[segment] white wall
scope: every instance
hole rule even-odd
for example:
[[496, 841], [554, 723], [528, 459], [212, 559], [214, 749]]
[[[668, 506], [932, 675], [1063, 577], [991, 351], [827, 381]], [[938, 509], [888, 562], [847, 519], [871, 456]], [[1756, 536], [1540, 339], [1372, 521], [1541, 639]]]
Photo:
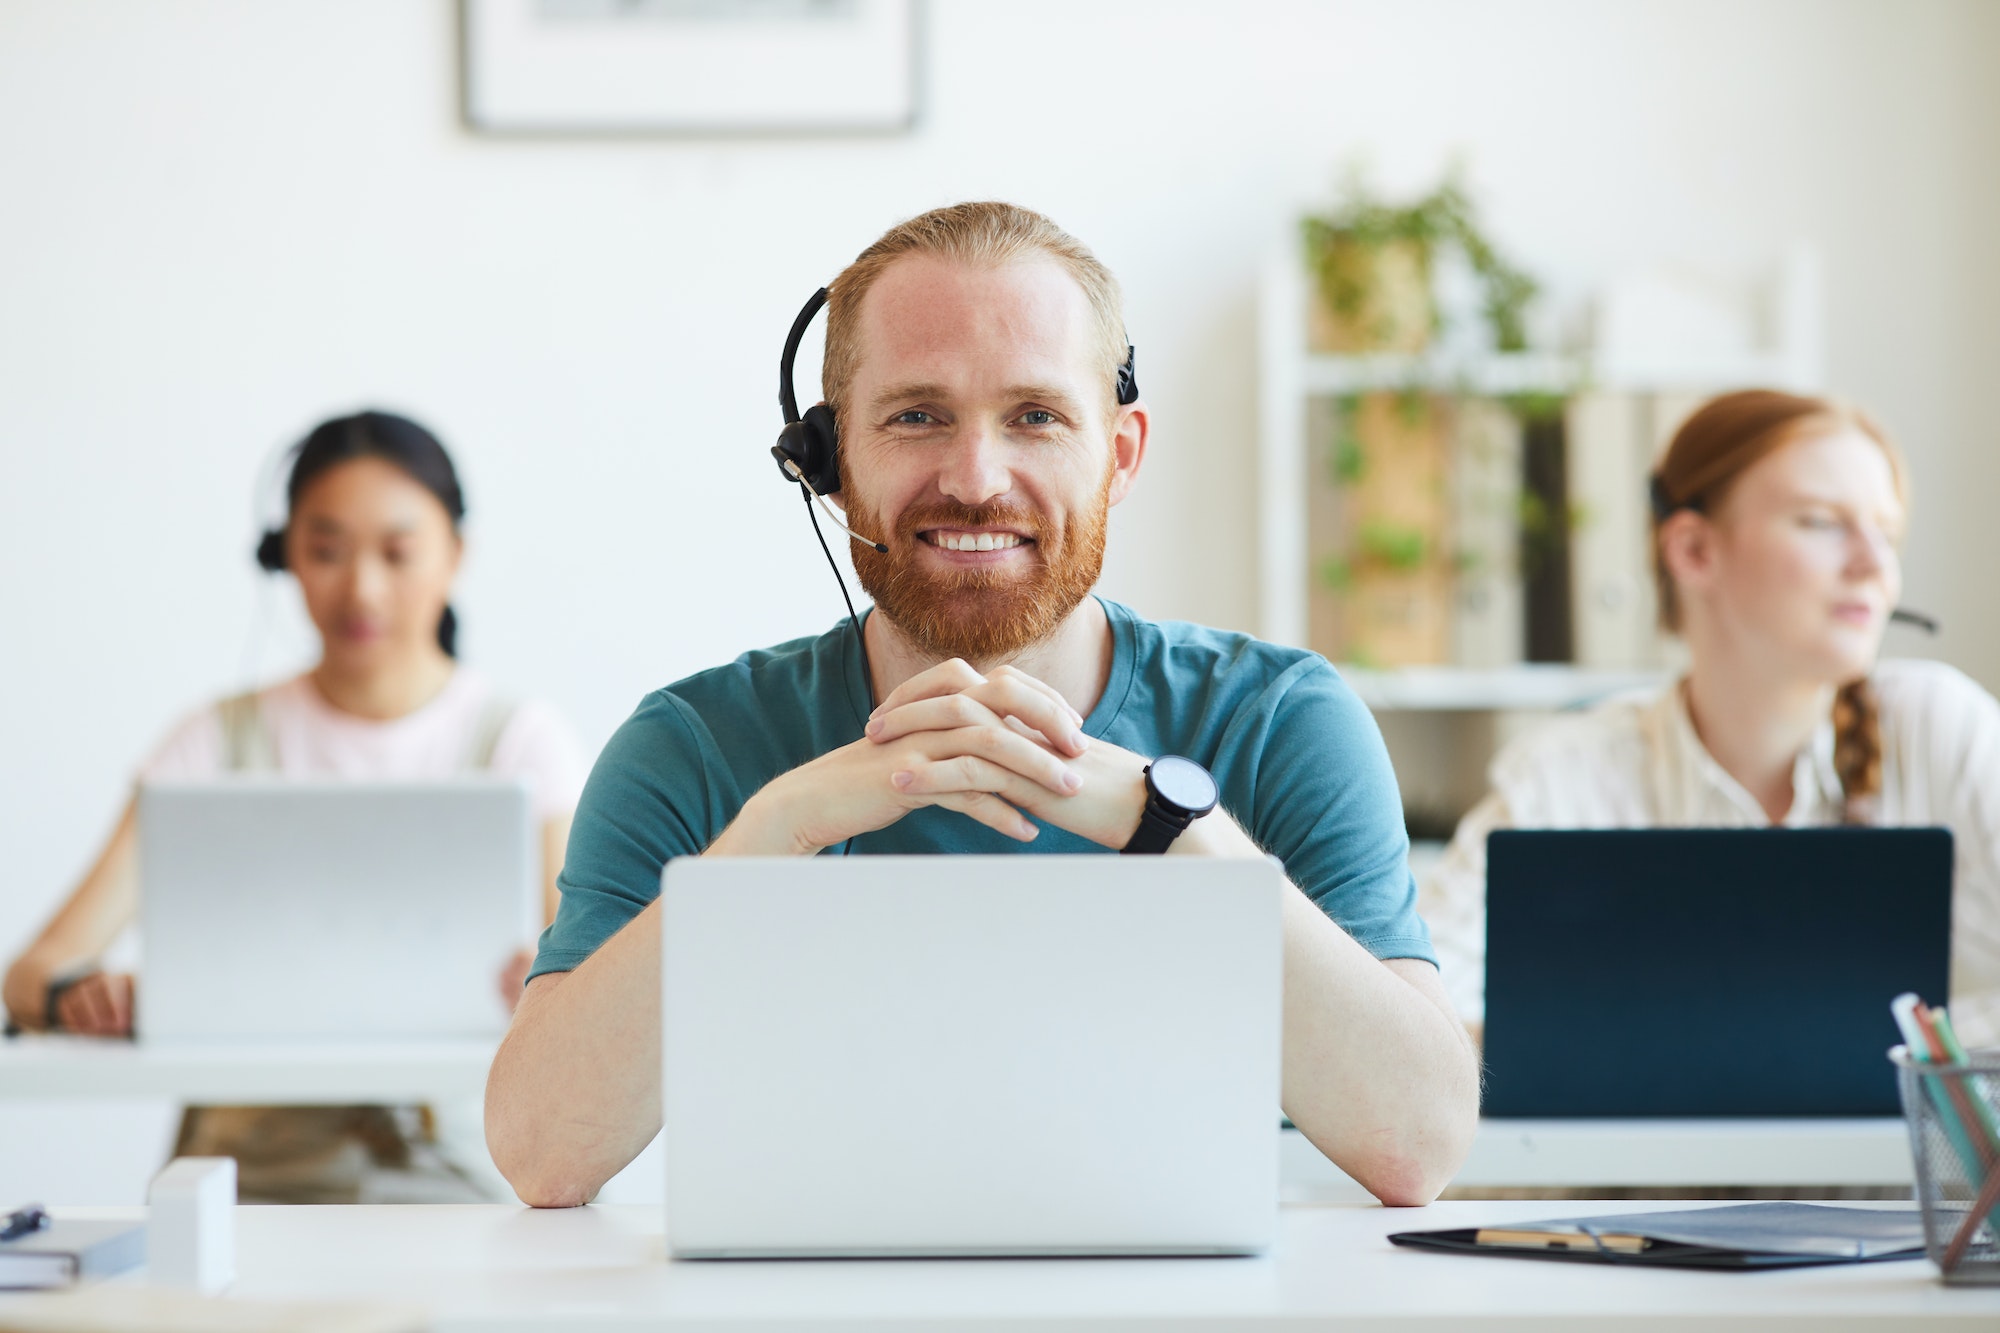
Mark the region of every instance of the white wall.
[[454, 13], [445, 0], [0, 0], [0, 848], [0, 954], [9, 955], [86, 863], [139, 756], [181, 710], [294, 659], [304, 642], [287, 590], [254, 637], [252, 481], [261, 460], [324, 414], [377, 402], [434, 423], [463, 461], [476, 543], [460, 601], [470, 656], [518, 690], [552, 697], [595, 747], [645, 690], [752, 646], [825, 627], [840, 607], [796, 502], [771, 470], [774, 361], [801, 300], [891, 221], [953, 198], [999, 195], [1048, 211], [1120, 272], [1158, 434], [1143, 486], [1115, 523], [1107, 590], [1156, 615], [1253, 625], [1253, 286], [1259, 256], [1360, 148], [1389, 185], [1427, 184], [1455, 148], [1468, 151], [1499, 237], [1569, 297], [1618, 269], [1671, 260], [1727, 270], [1761, 263], [1794, 237], [1816, 238], [1827, 261], [1832, 381], [1878, 410], [1907, 440], [1921, 487], [1908, 596], [1948, 622], [1935, 650], [2000, 687], [2000, 628], [1987, 615], [1985, 585], [2000, 539], [1987, 511], [2000, 467], [1986, 384], [2000, 359], [1995, 152], [2000, 145], [2000, 8], [1973, 0], [1726, 0], [1178, 4], [937, 1], [926, 48], [931, 103], [911, 137], [842, 143], [502, 142], [469, 137], [455, 119]]

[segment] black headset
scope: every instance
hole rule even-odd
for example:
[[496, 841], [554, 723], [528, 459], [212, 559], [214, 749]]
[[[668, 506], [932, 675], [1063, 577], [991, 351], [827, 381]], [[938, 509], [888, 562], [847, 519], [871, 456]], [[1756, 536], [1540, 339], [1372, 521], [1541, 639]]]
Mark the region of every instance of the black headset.
[[[255, 560], [258, 567], [268, 573], [279, 573], [287, 569], [286, 548], [288, 518], [281, 516], [275, 524], [259, 516], [263, 525], [255, 551]], [[264, 497], [277, 492], [277, 502], [265, 514], [286, 503], [284, 492], [290, 470], [305, 446], [303, 440], [284, 447], [267, 465], [264, 476], [260, 483], [260, 506], [265, 503]]]
[[[840, 490], [837, 423], [833, 411], [824, 404], [816, 404], [800, 415], [794, 385], [793, 367], [798, 347], [809, 324], [828, 299], [828, 290], [822, 287], [813, 294], [796, 318], [787, 337], [781, 358], [779, 400], [785, 424], [771, 452], [787, 482], [803, 483], [814, 496], [832, 495]], [[1128, 342], [1128, 355], [1117, 371], [1116, 400], [1122, 406], [1133, 404], [1139, 396], [1133, 347]]]

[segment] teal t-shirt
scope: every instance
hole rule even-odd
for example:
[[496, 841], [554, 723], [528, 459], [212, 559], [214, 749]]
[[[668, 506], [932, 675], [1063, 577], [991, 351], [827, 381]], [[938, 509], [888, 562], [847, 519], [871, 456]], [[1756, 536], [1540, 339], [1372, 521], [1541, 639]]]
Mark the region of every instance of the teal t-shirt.
[[[1427, 929], [1418, 915], [1398, 788], [1372, 715], [1321, 656], [1238, 634], [1180, 622], [1149, 622], [1119, 603], [1103, 600], [1115, 645], [1108, 684], [1082, 730], [1145, 757], [1180, 753], [1206, 766], [1219, 784], [1221, 804], [1327, 914], [1376, 957], [1435, 960]], [[765, 783], [816, 757], [862, 738], [872, 705], [855, 630], [844, 621], [825, 634], [750, 653], [650, 694], [613, 736], [594, 767], [578, 805], [562, 874], [559, 915], [542, 936], [532, 975], [573, 969], [658, 896], [665, 862], [703, 851]], [[1106, 853], [1113, 850], [1045, 823], [1035, 841], [1023, 845], [954, 811], [929, 806], [852, 841], [851, 854]]]

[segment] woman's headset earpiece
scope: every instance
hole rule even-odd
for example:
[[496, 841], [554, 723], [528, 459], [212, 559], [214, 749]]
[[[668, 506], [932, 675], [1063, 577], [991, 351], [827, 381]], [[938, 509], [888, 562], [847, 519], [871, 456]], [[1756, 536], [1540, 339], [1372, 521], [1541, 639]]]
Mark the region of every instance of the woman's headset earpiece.
[[260, 535], [254, 550], [255, 563], [268, 574], [286, 571], [286, 538], [289, 518], [287, 492], [290, 470], [304, 443], [294, 442], [271, 454], [260, 475], [255, 500], [255, 519]]

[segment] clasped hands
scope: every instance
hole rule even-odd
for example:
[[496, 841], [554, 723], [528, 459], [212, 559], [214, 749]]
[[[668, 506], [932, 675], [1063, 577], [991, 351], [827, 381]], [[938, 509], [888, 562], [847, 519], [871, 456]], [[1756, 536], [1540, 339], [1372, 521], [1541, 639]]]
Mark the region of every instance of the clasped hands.
[[810, 854], [854, 836], [887, 827], [918, 807], [937, 806], [957, 811], [1020, 842], [1032, 841], [1039, 831], [1028, 815], [1117, 850], [1130, 841], [1145, 806], [1144, 757], [1082, 733], [1082, 717], [1054, 688], [1008, 665], [983, 675], [957, 658], [929, 669], [898, 687], [872, 714], [863, 738], [819, 757], [776, 779], [755, 795], [712, 849], [725, 854]]

